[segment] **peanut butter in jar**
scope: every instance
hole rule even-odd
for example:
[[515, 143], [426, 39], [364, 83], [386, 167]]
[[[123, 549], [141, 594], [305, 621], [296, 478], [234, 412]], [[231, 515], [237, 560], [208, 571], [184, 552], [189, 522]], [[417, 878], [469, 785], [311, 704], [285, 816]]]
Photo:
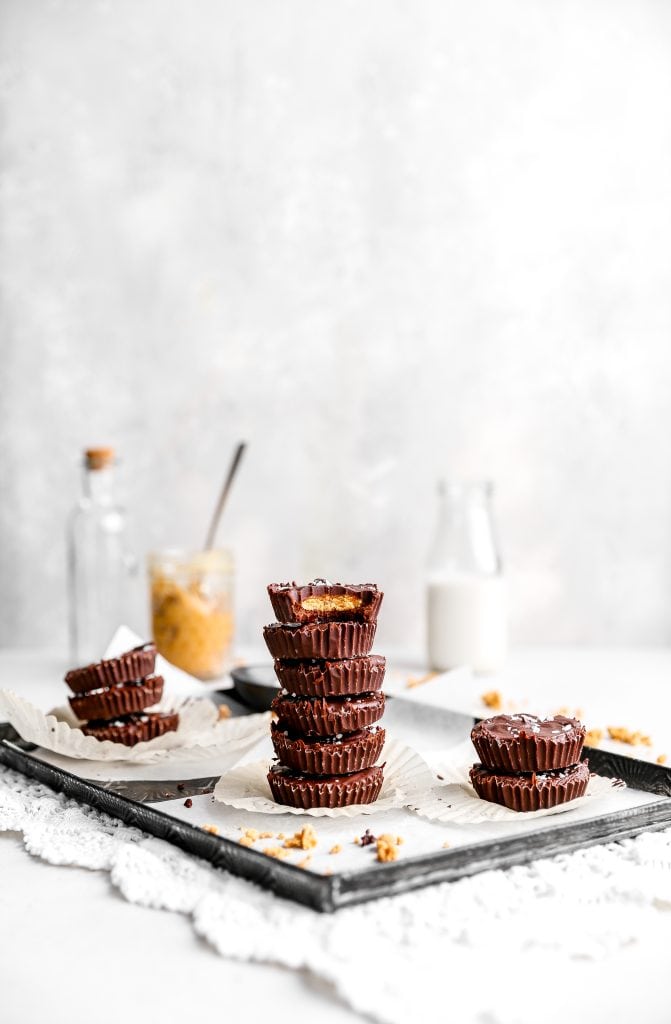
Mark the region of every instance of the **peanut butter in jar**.
[[196, 552], [168, 549], [150, 555], [148, 560], [153, 638], [159, 653], [174, 665], [202, 680], [216, 679], [224, 673], [230, 661], [234, 629], [233, 600], [234, 566], [231, 553], [223, 549]]

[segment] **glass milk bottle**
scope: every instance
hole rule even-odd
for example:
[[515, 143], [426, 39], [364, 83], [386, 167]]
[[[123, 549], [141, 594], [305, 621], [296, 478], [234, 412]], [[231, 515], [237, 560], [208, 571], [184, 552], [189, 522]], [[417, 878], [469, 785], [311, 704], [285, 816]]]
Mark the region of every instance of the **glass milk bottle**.
[[438, 489], [439, 507], [436, 533], [429, 558], [427, 592], [428, 658], [432, 670], [445, 670], [467, 665], [479, 674], [495, 672], [504, 666], [507, 647], [506, 591], [494, 526], [492, 508], [493, 487], [489, 482], [455, 483], [440, 481]]
[[137, 574], [137, 561], [129, 552], [125, 510], [118, 504], [115, 491], [115, 456], [112, 448], [94, 448], [84, 452], [82, 494], [68, 521], [67, 540], [70, 657], [74, 666], [89, 663], [100, 658], [118, 626], [132, 618]]

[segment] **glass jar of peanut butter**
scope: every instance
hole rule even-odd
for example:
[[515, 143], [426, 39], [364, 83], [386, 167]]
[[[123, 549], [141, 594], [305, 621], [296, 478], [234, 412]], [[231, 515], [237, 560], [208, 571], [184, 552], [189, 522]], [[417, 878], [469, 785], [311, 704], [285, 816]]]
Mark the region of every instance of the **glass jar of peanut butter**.
[[158, 652], [174, 665], [202, 680], [216, 679], [224, 673], [230, 661], [234, 628], [233, 603], [234, 565], [231, 552], [223, 549], [194, 552], [176, 549], [167, 549], [149, 555], [148, 562], [153, 636]]

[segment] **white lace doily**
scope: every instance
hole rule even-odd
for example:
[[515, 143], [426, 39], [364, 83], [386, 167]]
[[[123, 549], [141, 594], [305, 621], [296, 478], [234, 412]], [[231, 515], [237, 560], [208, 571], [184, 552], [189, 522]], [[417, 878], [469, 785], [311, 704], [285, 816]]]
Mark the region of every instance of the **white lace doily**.
[[[504, 871], [494, 871], [325, 915], [282, 900], [246, 881], [217, 870], [167, 844], [54, 792], [9, 770], [0, 768], [0, 830], [21, 831], [27, 851], [48, 862], [109, 871], [112, 882], [129, 902], [189, 914], [195, 931], [223, 956], [306, 969], [330, 983], [342, 999], [367, 1018], [387, 1024], [405, 1024], [412, 1020], [456, 1021], [454, 999], [465, 993], [481, 1024], [515, 1024], [532, 1019], [521, 1010], [542, 1001], [544, 1022], [566, 1019], [567, 999], [548, 1000], [547, 977], [555, 978], [561, 994], [572, 960], [615, 958], [624, 947], [642, 940], [667, 941], [671, 907], [671, 829]], [[518, 956], [524, 953], [524, 971], [517, 974]], [[568, 992], [569, 1007], [580, 994]]]

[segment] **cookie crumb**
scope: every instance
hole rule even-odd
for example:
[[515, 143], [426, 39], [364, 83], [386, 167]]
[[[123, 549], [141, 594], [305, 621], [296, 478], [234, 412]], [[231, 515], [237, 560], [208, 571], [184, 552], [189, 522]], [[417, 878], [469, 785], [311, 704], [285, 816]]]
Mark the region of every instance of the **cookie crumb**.
[[419, 677], [409, 677], [406, 684], [406, 688], [411, 689], [419, 686], [435, 678], [438, 674], [437, 672], [433, 671]]
[[485, 706], [493, 710], [501, 710], [503, 704], [503, 700], [501, 694], [498, 690], [492, 690], [486, 692], [481, 695], [481, 700]]
[[377, 860], [381, 862], [391, 862], [396, 860], [398, 856], [396, 837], [389, 834], [383, 834], [378, 837], [376, 841]]
[[295, 848], [307, 850], [315, 847], [318, 841], [317, 836], [313, 827], [308, 825], [302, 829], [295, 833], [294, 836], [286, 838], [283, 844], [285, 848]]
[[594, 747], [598, 747], [603, 738], [604, 734], [602, 729], [595, 728], [586, 731], [584, 742], [586, 746]]
[[629, 730], [626, 727], [608, 727], [608, 734], [611, 739], [633, 746], [640, 745], [651, 747], [653, 742], [650, 737], [640, 731]]
[[248, 847], [253, 847], [254, 841], [249, 836], [243, 835], [239, 840], [239, 844]]
[[450, 844], [451, 845], [448, 841], [444, 841], [442, 845], [442, 848], [446, 849], [450, 848]]
[[213, 835], [218, 835], [219, 831], [218, 827], [212, 824], [203, 824], [201, 827], [203, 830]]
[[369, 829], [366, 829], [364, 835], [360, 837], [360, 845], [363, 846], [371, 845], [376, 842], [376, 837], [371, 833]]
[[663, 753], [660, 753], [656, 759], [656, 763], [662, 765], [666, 763], [667, 759], [667, 755]]
[[310, 863], [312, 859], [312, 855], [309, 855], [304, 858], [296, 863], [296, 866], [303, 869], [307, 868]]
[[266, 847], [262, 852], [267, 856], [272, 857], [278, 859], [283, 859], [288, 856], [288, 852], [281, 847]]
[[272, 832], [268, 831], [263, 831], [258, 834], [259, 839], [267, 839], [274, 838], [274, 834]]
[[361, 843], [360, 837], [356, 836], [353, 841], [355, 845], [360, 845]]
[[396, 836], [396, 842], [397, 846], [403, 845], [404, 841], [404, 838], [400, 836]]
[[230, 707], [226, 704], [223, 703], [219, 705], [218, 712], [218, 720], [225, 720], [231, 717], [232, 713]]
[[339, 854], [342, 850], [342, 846], [339, 844], [335, 844], [329, 851], [330, 854]]
[[332, 876], [333, 874], [333, 870], [331, 869], [327, 869], [321, 873], [325, 876]]

